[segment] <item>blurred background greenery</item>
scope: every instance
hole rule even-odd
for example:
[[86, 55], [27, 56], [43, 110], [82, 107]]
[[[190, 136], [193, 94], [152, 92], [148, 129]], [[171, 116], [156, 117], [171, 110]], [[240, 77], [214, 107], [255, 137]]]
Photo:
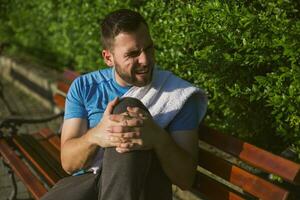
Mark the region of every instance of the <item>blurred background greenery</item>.
[[0, 42], [9, 44], [5, 54], [12, 55], [28, 55], [39, 60], [59, 70], [70, 68], [83, 72], [105, 67], [100, 55], [101, 49], [99, 30], [99, 23], [105, 14], [119, 8], [129, 8], [139, 11], [148, 21], [156, 46], [157, 63], [163, 68], [170, 70], [179, 76], [206, 90], [210, 99], [209, 108], [205, 122], [209, 125], [277, 153], [289, 148], [296, 153], [294, 160], [299, 161], [300, 155], [300, 27], [300, 0], [240, 0], [232, 1], [210, 0], [129, 0], [125, 1], [109, 0], [0, 0]]

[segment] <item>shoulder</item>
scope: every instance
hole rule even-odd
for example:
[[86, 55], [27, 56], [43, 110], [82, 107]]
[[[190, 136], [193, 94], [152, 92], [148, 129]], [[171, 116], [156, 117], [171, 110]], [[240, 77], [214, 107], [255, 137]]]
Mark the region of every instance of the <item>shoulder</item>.
[[91, 72], [88, 73], [80, 76], [76, 78], [72, 84], [79, 86], [86, 87], [95, 84], [100, 84], [102, 83], [111, 81], [113, 77], [112, 76], [112, 70], [111, 68], [107, 68], [105, 69], [99, 70]]
[[112, 69], [110, 68], [106, 68], [108, 69], [104, 69], [91, 72], [82, 75], [76, 78], [72, 83], [68, 92], [68, 96], [76, 96], [82, 98], [83, 98], [90, 93], [94, 91], [96, 87], [102, 84], [108, 84], [113, 80], [112, 75]]

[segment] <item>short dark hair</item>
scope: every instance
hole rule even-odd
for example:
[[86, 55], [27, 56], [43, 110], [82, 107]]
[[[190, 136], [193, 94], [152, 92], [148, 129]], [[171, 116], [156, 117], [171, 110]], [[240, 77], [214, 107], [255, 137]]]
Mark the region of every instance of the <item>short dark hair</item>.
[[127, 32], [129, 33], [137, 30], [141, 24], [142, 23], [146, 25], [148, 28], [148, 24], [140, 13], [127, 9], [119, 9], [108, 14], [104, 19], [101, 24], [101, 39], [102, 45], [104, 49], [110, 49], [112, 46], [114, 39], [119, 33], [123, 32]]

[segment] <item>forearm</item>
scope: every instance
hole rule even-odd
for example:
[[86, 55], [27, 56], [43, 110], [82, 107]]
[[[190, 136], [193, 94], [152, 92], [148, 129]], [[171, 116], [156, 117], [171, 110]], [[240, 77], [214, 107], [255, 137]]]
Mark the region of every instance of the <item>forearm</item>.
[[170, 179], [172, 183], [178, 186], [183, 189], [190, 189], [194, 181], [196, 173], [197, 162], [197, 158], [186, 151], [177, 144], [170, 135], [170, 134], [163, 130], [162, 131], [157, 141], [159, 141], [154, 149], [159, 159], [161, 164], [164, 171]]
[[93, 158], [99, 147], [97, 144], [93, 143], [91, 139], [90, 138], [92, 133], [92, 129], [85, 134], [80, 137], [76, 138], [73, 138], [68, 140], [62, 144], [61, 153], [61, 158], [62, 166], [65, 171], [70, 174], [73, 173], [78, 170], [86, 168], [89, 165]]

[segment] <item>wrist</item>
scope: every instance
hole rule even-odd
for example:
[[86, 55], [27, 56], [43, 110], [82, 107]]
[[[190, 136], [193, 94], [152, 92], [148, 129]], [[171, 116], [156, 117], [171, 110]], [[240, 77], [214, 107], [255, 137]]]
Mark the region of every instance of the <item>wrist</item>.
[[95, 138], [95, 132], [94, 134], [95, 128], [93, 128], [91, 129], [84, 135], [86, 143], [90, 146], [92, 147], [95, 146], [99, 146], [99, 145], [96, 139]]

